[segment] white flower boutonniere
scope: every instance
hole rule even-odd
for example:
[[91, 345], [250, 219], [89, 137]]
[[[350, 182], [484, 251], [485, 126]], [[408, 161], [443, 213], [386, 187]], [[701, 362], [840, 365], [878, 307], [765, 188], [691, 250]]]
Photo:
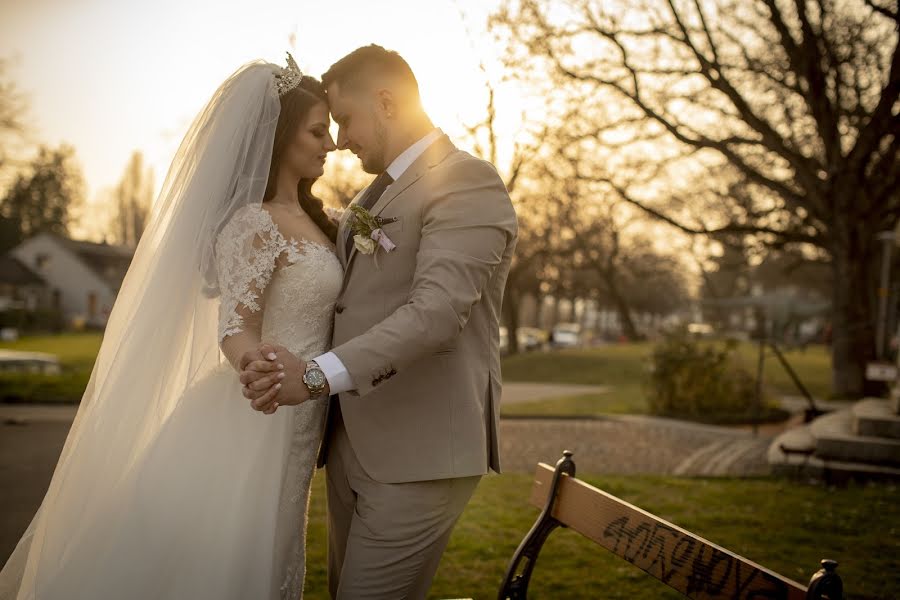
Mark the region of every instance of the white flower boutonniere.
[[366, 209], [357, 205], [353, 205], [348, 208], [352, 214], [351, 229], [354, 235], [354, 244], [357, 250], [365, 255], [374, 254], [379, 246], [387, 252], [392, 251], [397, 247], [384, 232], [381, 226], [392, 221], [378, 216], [374, 216]]
[[376, 248], [376, 242], [372, 239], [356, 233], [354, 236], [354, 244], [357, 250], [358, 251], [365, 255], [373, 254]]

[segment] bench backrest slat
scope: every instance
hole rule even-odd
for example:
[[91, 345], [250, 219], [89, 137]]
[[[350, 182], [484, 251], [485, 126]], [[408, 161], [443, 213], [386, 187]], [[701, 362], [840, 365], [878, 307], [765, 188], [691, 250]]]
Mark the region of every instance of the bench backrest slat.
[[[563, 475], [552, 517], [673, 588], [691, 598], [716, 598], [805, 600], [806, 587], [725, 549], [579, 480]], [[541, 462], [537, 468], [530, 502], [539, 509], [545, 506], [555, 469]]]

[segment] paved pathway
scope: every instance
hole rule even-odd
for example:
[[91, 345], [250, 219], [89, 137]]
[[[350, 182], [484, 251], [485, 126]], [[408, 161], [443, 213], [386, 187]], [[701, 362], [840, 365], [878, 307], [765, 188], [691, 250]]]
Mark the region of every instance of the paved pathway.
[[768, 474], [765, 456], [771, 437], [767, 435], [754, 436], [749, 431], [730, 428], [698, 425], [665, 419], [622, 415], [595, 419], [501, 419], [501, 458], [506, 471], [532, 473], [537, 462], [555, 463], [565, 449], [573, 451], [578, 470], [583, 473], [652, 474], [720, 476], [743, 476]]
[[[35, 513], [45, 493], [70, 425], [69, 421], [62, 420], [30, 422], [26, 425], [14, 425], [5, 419], [0, 418], [0, 564], [4, 564]], [[0, 412], [6, 413], [6, 405], [0, 405]]]
[[503, 384], [502, 399], [502, 404], [510, 404], [536, 401], [545, 399], [592, 394], [606, 393], [611, 390], [610, 386], [581, 385], [565, 384], [522, 383], [517, 382], [507, 382]]
[[[795, 395], [786, 395], [780, 397], [780, 405], [785, 409], [793, 413], [804, 411], [809, 405], [809, 401], [803, 396]], [[821, 410], [833, 411], [848, 407], [854, 403], [852, 401], [826, 400], [814, 398], [815, 406]]]
[[78, 409], [78, 405], [54, 405], [32, 404], [0, 404], [0, 421], [8, 425], [22, 424], [33, 422], [56, 422], [71, 423]]

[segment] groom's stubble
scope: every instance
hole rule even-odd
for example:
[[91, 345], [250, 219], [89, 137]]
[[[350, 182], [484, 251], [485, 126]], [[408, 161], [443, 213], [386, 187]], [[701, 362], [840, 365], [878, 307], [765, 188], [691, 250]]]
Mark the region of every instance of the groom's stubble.
[[374, 123], [374, 136], [375, 146], [368, 161], [369, 164], [363, 163], [363, 169], [370, 174], [379, 174], [387, 168], [386, 151], [389, 139], [389, 135], [387, 127], [383, 121], [379, 119], [374, 105], [371, 110], [371, 117]]

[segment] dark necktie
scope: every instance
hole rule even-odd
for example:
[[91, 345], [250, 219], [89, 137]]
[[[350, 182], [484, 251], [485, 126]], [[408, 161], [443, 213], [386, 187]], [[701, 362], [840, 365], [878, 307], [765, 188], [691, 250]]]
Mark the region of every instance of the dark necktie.
[[[358, 205], [367, 210], [371, 209], [384, 192], [387, 187], [393, 182], [393, 178], [385, 170], [375, 178], [366, 191], [363, 197], [358, 204]], [[349, 258], [353, 245], [353, 236], [352, 227], [348, 231], [345, 246], [345, 256]], [[352, 222], [347, 225], [352, 226]]]

